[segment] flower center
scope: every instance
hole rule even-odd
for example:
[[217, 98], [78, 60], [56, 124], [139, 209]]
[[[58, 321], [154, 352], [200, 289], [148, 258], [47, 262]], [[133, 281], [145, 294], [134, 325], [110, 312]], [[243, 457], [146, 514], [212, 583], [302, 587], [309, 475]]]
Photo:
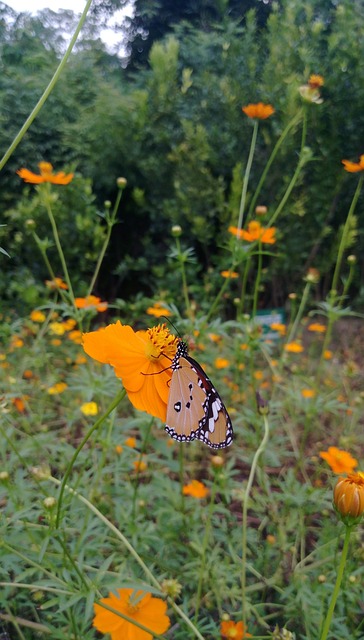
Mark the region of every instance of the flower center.
[[175, 354], [178, 341], [178, 338], [170, 333], [165, 324], [148, 329], [147, 331], [148, 341], [146, 345], [146, 356], [151, 359], [154, 358], [159, 358], [162, 354], [172, 360]]

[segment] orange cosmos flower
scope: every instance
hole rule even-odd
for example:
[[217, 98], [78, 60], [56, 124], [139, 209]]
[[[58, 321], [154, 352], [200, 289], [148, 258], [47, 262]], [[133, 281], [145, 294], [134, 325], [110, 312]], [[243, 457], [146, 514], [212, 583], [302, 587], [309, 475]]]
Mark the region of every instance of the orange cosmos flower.
[[230, 363], [228, 359], [220, 357], [219, 357], [215, 359], [214, 364], [215, 368], [218, 369], [222, 369], [228, 367]]
[[59, 382], [55, 384], [47, 389], [48, 394], [53, 395], [59, 394], [64, 392], [67, 388], [68, 387], [67, 383], [63, 382]]
[[251, 103], [244, 107], [242, 107], [242, 111], [250, 118], [257, 119], [266, 119], [272, 115], [275, 111], [272, 105], [260, 102], [255, 104], [251, 104]]
[[276, 241], [275, 235], [276, 229], [275, 227], [265, 228], [261, 226], [260, 222], [256, 221], [251, 221], [248, 225], [248, 230], [239, 229], [235, 227], [231, 226], [227, 230], [234, 235], [239, 239], [242, 239], [251, 242], [259, 241], [262, 243], [270, 244], [274, 244]]
[[158, 303], [155, 303], [153, 307], [148, 307], [146, 311], [147, 314], [155, 317], [170, 316], [172, 315], [170, 311], [164, 307], [163, 306], [162, 304], [157, 302]]
[[188, 495], [198, 499], [203, 499], [209, 494], [209, 490], [204, 484], [197, 480], [192, 480], [188, 485], [183, 486], [183, 495]]
[[48, 182], [53, 184], [64, 185], [69, 184], [72, 180], [74, 175], [73, 173], [67, 174], [61, 172], [54, 174], [52, 164], [45, 162], [40, 162], [38, 165], [40, 170], [40, 174], [36, 174], [32, 172], [25, 168], [22, 168], [16, 172], [26, 183], [37, 184]]
[[66, 290], [68, 289], [68, 285], [60, 278], [58, 277], [53, 278], [55, 279], [50, 280], [46, 280], [45, 283], [47, 287], [53, 290], [61, 289]]
[[108, 307], [108, 302], [102, 302], [100, 298], [93, 295], [89, 295], [83, 298], [81, 297], [75, 298], [75, 306], [80, 309], [87, 309], [85, 310], [95, 309], [99, 312], [105, 311]]
[[125, 588], [116, 590], [118, 595], [109, 592], [109, 597], [100, 599], [100, 602], [112, 608], [116, 611], [141, 624], [151, 630], [151, 634], [143, 630], [134, 624], [109, 610], [104, 608], [98, 604], [94, 604], [95, 616], [93, 622], [93, 626], [102, 633], [109, 633], [112, 640], [152, 640], [153, 634], [162, 634], [170, 627], [170, 621], [166, 613], [167, 606], [165, 602], [159, 598], [152, 597], [150, 593]]
[[42, 323], [45, 321], [46, 317], [44, 313], [38, 310], [32, 310], [30, 314], [30, 319], [34, 322]]
[[286, 325], [282, 323], [278, 323], [272, 323], [270, 326], [270, 327], [273, 331], [277, 331], [281, 336], [284, 336], [286, 333]]
[[300, 353], [304, 351], [304, 347], [299, 343], [294, 341], [289, 343], [288, 343], [284, 346], [284, 350], [291, 353]]
[[225, 278], [229, 278], [234, 279], [239, 277], [239, 275], [237, 272], [228, 270], [225, 270], [221, 271], [220, 275]]
[[29, 398], [24, 396], [22, 397], [16, 397], [12, 398], [12, 403], [15, 407], [19, 413], [25, 413], [26, 409], [26, 408], [24, 401], [28, 399]]
[[317, 74], [311, 74], [308, 81], [308, 85], [309, 85], [311, 89], [318, 88], [324, 85], [324, 79], [321, 75]]
[[175, 355], [178, 339], [170, 333], [165, 324], [143, 331], [134, 332], [130, 326], [122, 325], [120, 321], [97, 331], [83, 334], [83, 346], [86, 353], [96, 360], [105, 364], [110, 364], [114, 369], [116, 376], [122, 379], [124, 387], [133, 406], [165, 421], [170, 382], [172, 374], [171, 361]]
[[305, 388], [301, 390], [301, 393], [302, 397], [307, 399], [314, 398], [316, 395], [316, 391], [313, 389], [307, 388]]
[[243, 620], [236, 623], [230, 620], [228, 621], [222, 621], [220, 627], [220, 631], [223, 638], [227, 638], [232, 640], [242, 640], [245, 638], [252, 637], [252, 635], [246, 631], [244, 625]]
[[359, 472], [357, 473], [351, 473], [346, 477], [340, 477], [334, 489], [334, 498], [333, 500], [335, 509], [340, 515], [344, 523], [350, 526], [360, 520], [364, 512], [364, 472]]
[[348, 160], [342, 160], [342, 164], [344, 165], [344, 169], [348, 172], [354, 173], [359, 172], [364, 170], [364, 154], [362, 155], [361, 155], [358, 163], [355, 163]]
[[307, 328], [309, 331], [318, 333], [322, 333], [326, 332], [326, 326], [320, 323], [311, 323]]
[[327, 451], [322, 451], [319, 453], [320, 457], [326, 461], [329, 465], [334, 473], [340, 474], [341, 473], [351, 473], [358, 464], [357, 460], [351, 456], [352, 455], [344, 450], [341, 450], [336, 447], [329, 447]]
[[145, 471], [147, 468], [148, 467], [147, 462], [146, 462], [143, 460], [135, 460], [137, 461], [133, 461], [133, 464], [135, 471], [139, 473]]

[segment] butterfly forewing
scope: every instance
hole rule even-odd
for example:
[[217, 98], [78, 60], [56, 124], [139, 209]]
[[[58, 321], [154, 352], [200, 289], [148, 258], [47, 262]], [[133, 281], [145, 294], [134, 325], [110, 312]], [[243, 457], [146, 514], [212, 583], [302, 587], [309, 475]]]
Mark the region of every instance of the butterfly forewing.
[[166, 430], [172, 438], [182, 441], [201, 440], [212, 448], [222, 448], [231, 444], [233, 437], [232, 423], [225, 407], [219, 395], [201, 366], [192, 358], [188, 354], [187, 345], [181, 340], [178, 345], [177, 352], [171, 366], [172, 370], [172, 377], [167, 409], [167, 419]]

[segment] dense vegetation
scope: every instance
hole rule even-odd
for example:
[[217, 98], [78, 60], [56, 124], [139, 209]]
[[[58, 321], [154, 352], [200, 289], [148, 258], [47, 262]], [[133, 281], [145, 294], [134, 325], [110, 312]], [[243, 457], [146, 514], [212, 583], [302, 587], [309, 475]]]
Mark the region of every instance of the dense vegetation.
[[[249, 203], [271, 149], [301, 103], [298, 87], [305, 83], [310, 73], [320, 73], [325, 77], [324, 104], [308, 109], [308, 128], [305, 146], [306, 162], [281, 215], [279, 229], [283, 256], [274, 264], [274, 285], [261, 302], [265, 305], [282, 305], [289, 291], [297, 286], [309, 265], [329, 275], [337, 252], [335, 233], [344, 220], [353, 192], [341, 169], [341, 158], [358, 158], [364, 136], [363, 91], [363, 4], [343, 0], [339, 4], [317, 1], [303, 5], [292, 0], [270, 5], [269, 17], [258, 24], [253, 11], [247, 11], [241, 20], [236, 15], [236, 5], [216, 23], [214, 14], [207, 20], [174, 22], [164, 40], [152, 43], [148, 63], [133, 72], [121, 67], [120, 60], [106, 52], [100, 40], [93, 40], [90, 25], [49, 100], [3, 171], [1, 199], [2, 217], [7, 226], [1, 231], [11, 259], [1, 286], [1, 294], [14, 305], [14, 282], [20, 274], [31, 285], [48, 276], [42, 268], [36, 269], [36, 282], [32, 282], [34, 265], [24, 220], [37, 217], [36, 203], [29, 202], [27, 188], [22, 201], [22, 188], [14, 171], [24, 165], [34, 170], [41, 159], [74, 169], [85, 179], [81, 191], [92, 188], [93, 193], [70, 202], [64, 232], [65, 245], [71, 246], [77, 208], [78, 229], [87, 227], [87, 243], [94, 245], [92, 216], [103, 208], [104, 201], [115, 198], [115, 178], [125, 176], [128, 182], [119, 224], [114, 229], [111, 248], [97, 289], [108, 298], [135, 296], [139, 292], [153, 294], [171, 268], [167, 260], [161, 263], [159, 255], [168, 253], [171, 224], [181, 224], [184, 244], [194, 250], [200, 267], [199, 278], [210, 268], [220, 264], [228, 224], [234, 221], [236, 200], [248, 153], [251, 124], [240, 111], [243, 104], [262, 100], [275, 105], [276, 117], [265, 125], [255, 156], [248, 196]], [[2, 20], [0, 93], [2, 106], [1, 147], [5, 150], [28, 115], [52, 75], [62, 50], [61, 21], [44, 11], [39, 18], [22, 15], [11, 22]], [[281, 146], [258, 201], [274, 211], [297, 167], [302, 131], [299, 125]], [[81, 255], [75, 268], [81, 284], [88, 272], [87, 255]], [[354, 298], [361, 295], [362, 262], [349, 294]], [[328, 279], [322, 279], [323, 294], [327, 293]], [[363, 244], [360, 227], [358, 254]]]
[[[134, 17], [124, 24], [125, 60], [109, 53], [99, 38], [100, 26], [125, 0], [96, 0], [67, 65], [65, 31], [74, 32], [79, 20], [70, 12], [17, 15], [0, 2], [2, 189], [0, 195], [0, 297], [0, 640], [95, 640], [101, 636], [117, 640], [242, 640], [249, 637], [273, 640], [363, 640], [363, 546], [360, 531], [364, 510], [363, 352], [362, 319], [364, 136], [363, 3], [346, 0], [258, 2], [229, 0], [136, 0]], [[63, 72], [25, 134], [16, 136], [57, 68]]]

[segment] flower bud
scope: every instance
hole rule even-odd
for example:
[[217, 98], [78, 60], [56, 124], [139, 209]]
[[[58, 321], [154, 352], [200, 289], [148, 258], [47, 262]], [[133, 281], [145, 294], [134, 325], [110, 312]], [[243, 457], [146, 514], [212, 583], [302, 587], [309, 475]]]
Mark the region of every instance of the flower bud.
[[347, 526], [351, 526], [359, 522], [364, 512], [364, 472], [359, 472], [357, 473], [351, 473], [346, 477], [340, 477], [337, 482], [334, 491], [333, 503], [335, 509], [341, 518], [341, 519]]
[[173, 237], [180, 237], [182, 233], [182, 229], [180, 225], [173, 225], [171, 231]]
[[117, 186], [118, 188], [123, 190], [127, 186], [127, 182], [126, 178], [122, 177], [118, 177], [116, 183], [117, 181]]
[[255, 207], [255, 214], [259, 216], [260, 215], [264, 215], [266, 214], [268, 210], [267, 206], [263, 205], [259, 205]]
[[54, 508], [53, 507], [56, 505], [56, 498], [52, 496], [51, 496], [44, 498], [43, 503], [44, 507], [49, 510]]
[[348, 256], [347, 259], [348, 264], [353, 265], [357, 263], [357, 257], [354, 255], [352, 254]]

